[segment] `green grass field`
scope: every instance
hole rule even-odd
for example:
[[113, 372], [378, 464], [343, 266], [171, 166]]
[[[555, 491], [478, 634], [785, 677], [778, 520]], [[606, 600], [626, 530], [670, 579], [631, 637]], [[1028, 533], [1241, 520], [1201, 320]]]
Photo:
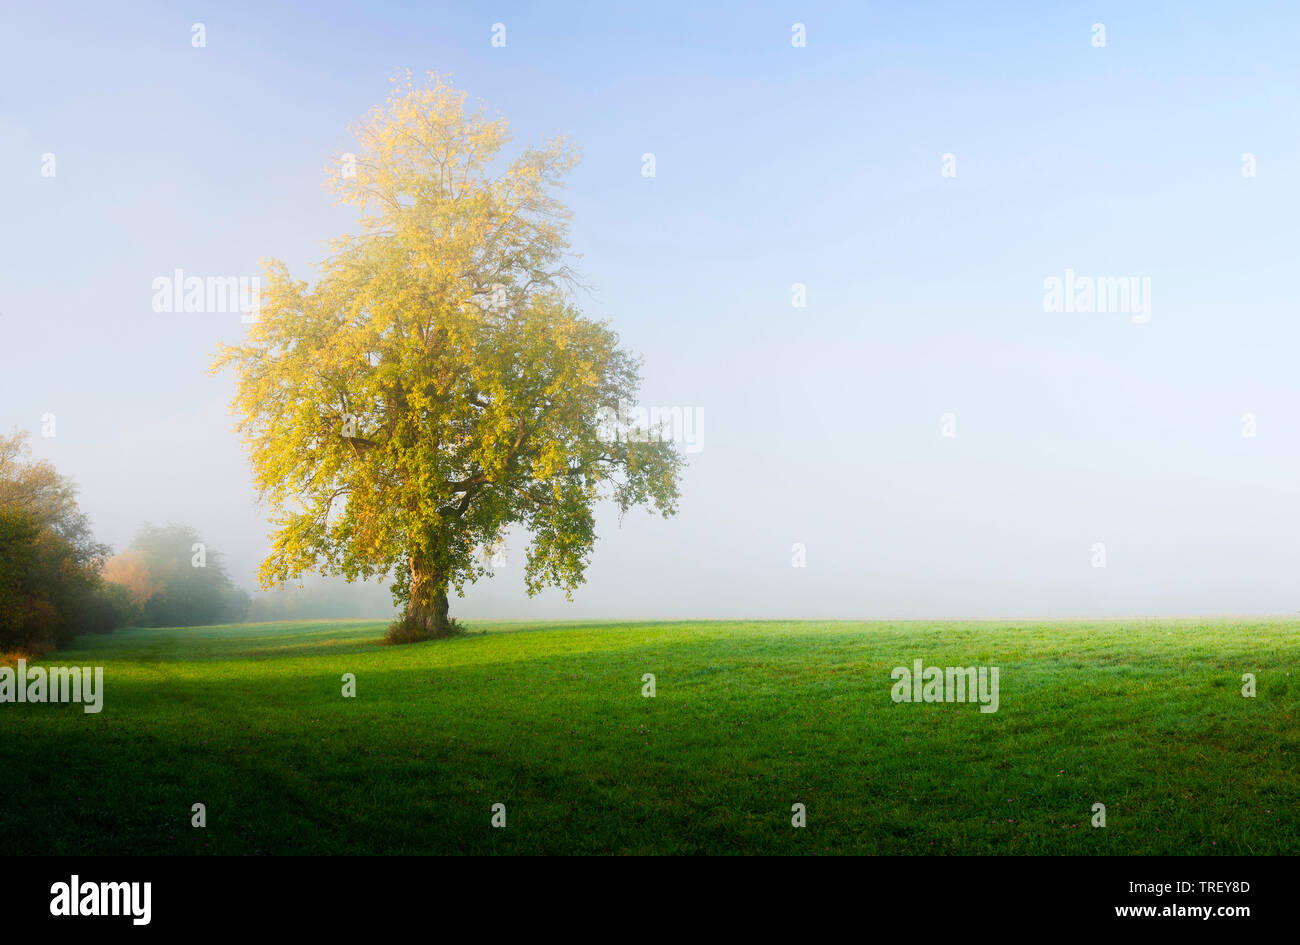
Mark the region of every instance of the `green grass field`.
[[[82, 639], [42, 664], [105, 666], [104, 710], [95, 715], [69, 704], [0, 704], [0, 831], [7, 854], [742, 853], [797, 854], [1292, 854], [1300, 852], [1300, 718], [1297, 713], [1300, 620], [1039, 623], [730, 622], [569, 624], [477, 624], [460, 638], [401, 647], [381, 646], [382, 622], [311, 622], [129, 631]], [[1000, 711], [982, 715], [975, 704], [894, 704], [890, 670], [920, 657], [930, 666], [1000, 666]], [[1247, 671], [1258, 675], [1258, 697], [1243, 698], [1240, 678]], [[190, 826], [192, 803], [207, 805], [207, 828]], [[791, 827], [791, 804], [807, 807], [807, 828]], [[506, 804], [507, 827], [493, 829], [491, 806]], [[342, 698], [342, 674], [356, 674], [357, 696]], [[1107, 827], [1090, 826], [1095, 802], [1107, 806]], [[644, 673], [656, 674], [657, 696], [642, 697]]]

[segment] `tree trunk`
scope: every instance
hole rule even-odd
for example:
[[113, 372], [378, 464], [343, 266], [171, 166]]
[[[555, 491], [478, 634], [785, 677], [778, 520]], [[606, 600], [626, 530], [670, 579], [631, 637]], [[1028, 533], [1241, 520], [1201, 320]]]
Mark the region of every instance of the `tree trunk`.
[[445, 578], [424, 562], [412, 558], [411, 565], [410, 596], [407, 606], [406, 621], [430, 638], [450, 636], [449, 609]]

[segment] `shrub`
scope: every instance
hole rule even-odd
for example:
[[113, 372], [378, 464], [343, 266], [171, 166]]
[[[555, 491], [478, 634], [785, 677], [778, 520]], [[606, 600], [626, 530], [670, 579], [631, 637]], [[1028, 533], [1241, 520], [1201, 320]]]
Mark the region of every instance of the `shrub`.
[[[406, 644], [426, 641], [434, 638], [425, 625], [407, 617], [394, 621], [387, 629], [384, 639], [387, 644], [394, 645]], [[462, 635], [467, 632], [464, 626], [454, 619], [448, 619], [446, 631], [439, 636], [445, 637]]]

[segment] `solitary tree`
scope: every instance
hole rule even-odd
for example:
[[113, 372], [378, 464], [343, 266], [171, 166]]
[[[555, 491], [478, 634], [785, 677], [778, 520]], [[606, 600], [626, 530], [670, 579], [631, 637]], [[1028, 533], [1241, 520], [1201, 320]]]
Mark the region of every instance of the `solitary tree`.
[[513, 525], [529, 533], [524, 576], [529, 594], [554, 585], [570, 593], [582, 580], [595, 538], [593, 507], [600, 498], [612, 498], [621, 513], [644, 503], [666, 516], [675, 513], [681, 457], [660, 432], [609, 423], [637, 398], [639, 363], [622, 350], [608, 325], [583, 317], [570, 299], [575, 277], [568, 266], [567, 209], [551, 194], [577, 157], [562, 139], [524, 152], [509, 164], [497, 159], [508, 138], [506, 122], [465, 108], [465, 96], [439, 80], [418, 88], [408, 78], [356, 130], [360, 150], [341, 156], [330, 177], [341, 202], [359, 208], [359, 233], [334, 243], [314, 287], [291, 279], [283, 263], [268, 262], [260, 312], [244, 343], [220, 349], [213, 370], [232, 365], [237, 381], [234, 405], [261, 495], [274, 509], [273, 550], [258, 573], [265, 588], [314, 570], [355, 578], [388, 577], [403, 615], [396, 638], [419, 639], [449, 634], [448, 592], [491, 572], [482, 551], [498, 546]]

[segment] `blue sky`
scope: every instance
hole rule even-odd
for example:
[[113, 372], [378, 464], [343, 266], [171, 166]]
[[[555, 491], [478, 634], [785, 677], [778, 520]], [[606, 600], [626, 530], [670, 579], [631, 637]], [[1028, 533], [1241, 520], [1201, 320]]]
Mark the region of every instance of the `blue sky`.
[[[0, 252], [0, 427], [33, 429], [35, 450], [75, 477], [99, 534], [120, 549], [141, 521], [192, 521], [249, 585], [267, 536], [227, 410], [231, 379], [206, 373], [212, 349], [242, 332], [238, 315], [153, 313], [151, 281], [178, 268], [200, 275], [258, 275], [260, 258], [282, 258], [302, 277], [352, 218], [322, 187], [329, 158], [351, 146], [348, 128], [385, 97], [395, 73], [436, 71], [511, 121], [518, 148], [563, 133], [583, 150], [567, 190], [579, 269], [593, 289], [578, 301], [645, 358], [644, 401], [701, 411], [705, 449], [690, 457], [677, 519], [605, 515], [589, 580], [569, 605], [557, 593], [527, 600], [519, 554], [452, 608], [466, 617], [965, 617], [1294, 612], [1300, 608], [1300, 437], [1296, 271], [1300, 198], [1300, 13], [1284, 4], [1235, 9], [1208, 3], [912, 4], [658, 4], [618, 11], [604, 4], [182, 4], [6, 8], [0, 30]], [[1081, 275], [1151, 279], [1150, 322], [1111, 312], [1044, 312], [1043, 281], [1071, 270]], [[791, 46], [791, 24], [806, 24], [807, 47]], [[793, 543], [806, 545], [807, 567], [791, 567]], [[806, 285], [807, 307], [791, 306], [793, 283]], [[956, 414], [956, 437], [940, 436], [943, 414]], [[56, 436], [40, 437], [43, 414], [56, 414]], [[493, 23], [506, 24], [506, 47], [491, 46]], [[193, 23], [205, 24], [206, 48], [191, 46]], [[655, 153], [656, 177], [641, 176], [643, 153]], [[1094, 543], [1106, 545], [1106, 568], [1092, 567]], [[1106, 47], [1093, 46], [1093, 23], [1105, 24]], [[1256, 436], [1242, 437], [1244, 413], [1256, 417]], [[956, 176], [941, 175], [942, 155], [954, 155]]]

